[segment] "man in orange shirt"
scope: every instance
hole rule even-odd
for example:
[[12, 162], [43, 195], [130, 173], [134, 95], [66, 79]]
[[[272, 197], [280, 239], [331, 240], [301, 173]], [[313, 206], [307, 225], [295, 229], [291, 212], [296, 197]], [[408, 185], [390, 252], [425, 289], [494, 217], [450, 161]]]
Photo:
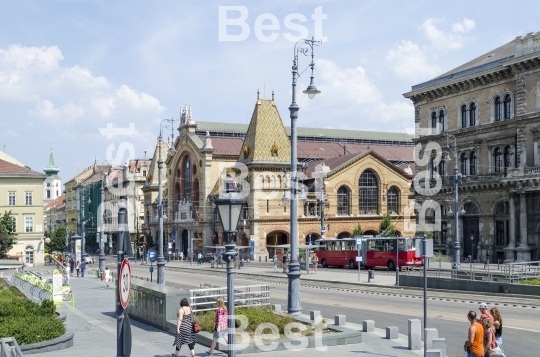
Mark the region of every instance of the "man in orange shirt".
[[484, 334], [484, 330], [481, 324], [479, 324], [476, 320], [477, 315], [475, 311], [469, 311], [467, 317], [470, 323], [468, 331], [468, 339], [464, 345], [464, 349], [467, 353], [467, 357], [483, 357], [485, 353], [483, 343]]

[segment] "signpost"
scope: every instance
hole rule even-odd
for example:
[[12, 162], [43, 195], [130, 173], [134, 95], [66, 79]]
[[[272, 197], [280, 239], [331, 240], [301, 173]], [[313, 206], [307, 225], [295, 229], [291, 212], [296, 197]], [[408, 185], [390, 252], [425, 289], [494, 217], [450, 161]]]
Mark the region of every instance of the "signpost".
[[63, 291], [62, 276], [62, 271], [58, 268], [57, 268], [53, 270], [52, 284], [53, 286], [53, 301], [55, 304], [58, 303], [62, 303], [63, 299], [62, 295]]
[[[424, 285], [424, 317], [423, 315], [424, 321], [424, 332], [427, 327], [427, 284], [426, 261], [426, 257], [433, 257], [433, 239], [427, 239], [425, 235], [420, 239], [416, 239], [416, 252], [415, 256], [418, 257], [423, 256], [423, 263]], [[427, 353], [427, 343], [424, 343], [424, 357]], [[424, 342], [425, 340], [425, 331], [424, 333]]]
[[358, 236], [356, 238], [355, 236], [358, 253], [358, 257], [357, 255], [356, 260], [358, 263], [358, 282], [360, 282], [361, 277], [360, 279], [361, 274], [360, 272], [362, 260], [361, 250], [362, 248], [362, 237]]
[[120, 302], [123, 308], [126, 309], [128, 305], [129, 301], [130, 290], [131, 284], [131, 270], [129, 262], [127, 258], [125, 258], [122, 263], [121, 266], [118, 284], [119, 284], [119, 292]]

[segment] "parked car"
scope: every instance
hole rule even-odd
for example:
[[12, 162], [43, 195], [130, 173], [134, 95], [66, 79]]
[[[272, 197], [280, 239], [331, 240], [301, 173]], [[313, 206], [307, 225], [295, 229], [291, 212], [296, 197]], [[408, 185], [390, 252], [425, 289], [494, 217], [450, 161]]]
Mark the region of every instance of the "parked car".
[[93, 258], [90, 254], [86, 253], [82, 255], [82, 257], [87, 264], [94, 264]]

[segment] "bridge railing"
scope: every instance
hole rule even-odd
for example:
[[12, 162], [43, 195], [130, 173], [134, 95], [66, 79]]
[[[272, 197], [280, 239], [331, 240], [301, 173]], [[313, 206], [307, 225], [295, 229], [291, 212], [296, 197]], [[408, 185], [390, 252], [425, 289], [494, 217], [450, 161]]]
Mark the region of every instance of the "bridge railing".
[[[222, 298], [227, 304], [227, 287], [221, 287], [211, 286], [207, 284], [201, 284], [199, 289], [190, 290], [190, 304], [194, 312], [217, 310], [216, 301], [218, 298]], [[270, 288], [268, 284], [263, 284], [259, 285], [235, 286], [234, 297], [235, 306], [253, 306], [270, 305]]]

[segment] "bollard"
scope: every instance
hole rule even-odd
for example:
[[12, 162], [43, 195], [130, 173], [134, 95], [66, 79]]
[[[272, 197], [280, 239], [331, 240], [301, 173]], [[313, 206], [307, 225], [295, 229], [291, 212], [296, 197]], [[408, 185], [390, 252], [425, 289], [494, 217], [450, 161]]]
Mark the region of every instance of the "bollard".
[[268, 262], [268, 256], [265, 256], [265, 262]]
[[362, 331], [365, 332], [374, 332], [374, 321], [372, 320], [363, 320], [363, 324], [362, 322], [363, 327]]
[[274, 304], [274, 310], [275, 312], [279, 312], [283, 311], [281, 309], [281, 304]]
[[426, 343], [427, 347], [425, 347], [429, 350], [432, 349], [432, 340], [438, 337], [438, 333], [437, 329], [433, 328], [425, 328], [424, 331], [424, 343]]
[[344, 326], [346, 323], [346, 315], [343, 315], [339, 314], [341, 315], [335, 315], [334, 320], [334, 324], [337, 326]]
[[398, 327], [394, 326], [389, 326], [387, 327], [386, 328], [386, 339], [398, 339], [399, 330]]
[[421, 323], [419, 319], [409, 319], [408, 322], [408, 349], [411, 350], [420, 350], [421, 348]]
[[431, 349], [426, 351], [425, 357], [444, 357], [442, 356], [442, 352], [441, 350]]
[[259, 262], [261, 262], [261, 258], [263, 257], [259, 256]]
[[446, 345], [445, 338], [434, 338], [432, 341], [432, 349], [441, 351], [441, 355], [442, 357], [446, 357]]
[[319, 316], [320, 318], [320, 311], [316, 310], [312, 310], [311, 312], [310, 310], [310, 320], [315, 321]]

